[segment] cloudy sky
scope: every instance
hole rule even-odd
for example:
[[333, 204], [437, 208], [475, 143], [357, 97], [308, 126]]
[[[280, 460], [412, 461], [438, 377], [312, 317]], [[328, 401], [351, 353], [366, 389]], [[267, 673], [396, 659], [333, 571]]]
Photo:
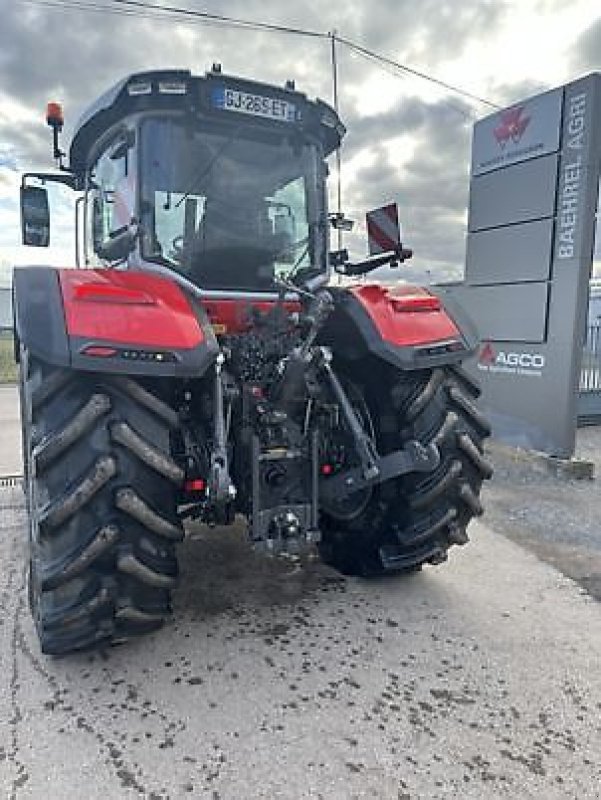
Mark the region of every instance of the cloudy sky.
[[[279, 84], [292, 77], [303, 92], [332, 100], [329, 40], [229, 28], [150, 14], [111, 13], [114, 0], [0, 0], [0, 263], [72, 263], [71, 209], [67, 198], [56, 198], [50, 252], [19, 247], [17, 203], [20, 170], [51, 167], [49, 130], [44, 123], [45, 104], [50, 98], [63, 102], [66, 116], [65, 145], [72, 125], [89, 101], [129, 72], [157, 67], [184, 67], [201, 74], [215, 61], [222, 62], [224, 71]], [[601, 8], [598, 0], [371, 0], [345, 0], [344, 4], [301, 0], [289, 5], [277, 0], [167, 0], [166, 4], [325, 32], [332, 31], [395, 60], [431, 74], [502, 106], [601, 68]], [[339, 44], [338, 48], [340, 111], [349, 131], [343, 149], [343, 206], [359, 223], [347, 243], [355, 256], [365, 253], [363, 212], [392, 199], [400, 204], [405, 243], [417, 253], [406, 272], [410, 278], [440, 280], [461, 277], [465, 252], [465, 230], [472, 121], [490, 112], [485, 105], [381, 66]]]

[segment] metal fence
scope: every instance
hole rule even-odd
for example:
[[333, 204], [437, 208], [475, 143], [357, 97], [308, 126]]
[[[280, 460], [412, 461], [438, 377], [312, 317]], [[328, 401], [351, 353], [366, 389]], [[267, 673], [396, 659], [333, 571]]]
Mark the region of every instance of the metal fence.
[[588, 327], [586, 340], [583, 352], [581, 373], [580, 380], [580, 392], [601, 392], [601, 324], [596, 324]]
[[0, 330], [0, 384], [7, 383], [14, 383], [17, 379], [17, 371], [14, 358], [14, 343], [12, 330], [8, 331]]
[[10, 287], [0, 286], [0, 331], [7, 329], [12, 329], [12, 291]]

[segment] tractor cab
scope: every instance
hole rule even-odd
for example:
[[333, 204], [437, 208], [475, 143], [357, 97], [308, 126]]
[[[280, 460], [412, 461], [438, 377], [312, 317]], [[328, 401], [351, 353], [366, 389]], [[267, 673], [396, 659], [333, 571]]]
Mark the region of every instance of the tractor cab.
[[187, 126], [183, 119], [149, 118], [141, 121], [139, 132], [139, 217], [140, 225], [139, 256], [146, 262], [160, 264], [181, 272], [199, 286], [208, 289], [273, 289], [275, 277], [285, 277], [291, 270], [324, 273], [326, 260], [326, 233], [322, 157], [318, 143], [288, 136], [285, 131], [262, 131], [247, 122], [215, 126], [211, 131], [201, 126]]
[[[282, 88], [223, 75], [218, 64], [204, 77], [196, 77], [185, 71], [165, 71], [136, 74], [119, 83], [92, 106], [77, 124], [70, 149], [68, 168], [62, 167], [61, 181], [83, 192], [84, 213], [78, 223], [84, 230], [78, 254], [79, 265], [96, 268], [106, 266], [178, 273], [185, 281], [206, 292], [274, 292], [283, 279], [300, 274], [316, 286], [328, 278], [328, 220], [325, 185], [327, 170], [324, 159], [339, 145], [345, 129], [332, 108], [320, 101], [310, 101], [289, 82]], [[30, 197], [40, 206], [39, 185]], [[62, 158], [55, 136], [55, 156]], [[52, 180], [51, 175], [27, 175]]]

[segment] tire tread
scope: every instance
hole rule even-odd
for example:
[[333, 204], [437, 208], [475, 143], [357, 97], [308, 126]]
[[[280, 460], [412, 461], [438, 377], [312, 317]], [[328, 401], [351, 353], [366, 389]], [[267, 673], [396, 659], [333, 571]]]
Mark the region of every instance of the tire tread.
[[[24, 440], [27, 444], [28, 503], [32, 513], [30, 598], [42, 652], [56, 655], [82, 650], [156, 630], [170, 613], [170, 592], [178, 580], [174, 545], [184, 537], [176, 511], [177, 491], [184, 473], [171, 456], [171, 433], [178, 423], [178, 414], [151, 388], [130, 377], [92, 374], [53, 368], [26, 353], [21, 384], [24, 408], [32, 410], [24, 418]], [[123, 497], [135, 498], [136, 513], [121, 507]]]
[[[386, 420], [386, 431], [381, 431], [379, 440], [390, 451], [411, 440], [437, 445], [441, 455], [440, 463], [431, 474], [414, 473], [382, 485], [361, 517], [345, 524], [325, 518], [324, 540], [320, 548], [325, 561], [345, 574], [364, 575], [413, 571], [425, 563], [439, 564], [446, 560], [448, 549], [453, 545], [464, 545], [468, 540], [466, 529], [471, 519], [484, 513], [479, 497], [482, 481], [492, 476], [492, 466], [483, 454], [482, 441], [491, 432], [488, 422], [474, 403], [480, 393], [475, 381], [460, 367], [452, 366], [406, 374], [400, 380], [397, 374], [387, 372], [388, 393], [380, 381], [377, 392], [366, 387], [367, 396], [371, 397], [371, 417], [377, 421]], [[390, 414], [396, 414], [399, 431], [390, 433]]]

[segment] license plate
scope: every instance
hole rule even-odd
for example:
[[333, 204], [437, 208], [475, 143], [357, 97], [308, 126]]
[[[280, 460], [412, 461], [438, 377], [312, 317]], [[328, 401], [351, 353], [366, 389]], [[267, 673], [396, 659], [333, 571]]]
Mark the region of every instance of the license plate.
[[285, 122], [295, 122], [297, 117], [295, 105], [285, 100], [236, 90], [225, 87], [215, 87], [212, 94], [213, 107], [221, 109]]

